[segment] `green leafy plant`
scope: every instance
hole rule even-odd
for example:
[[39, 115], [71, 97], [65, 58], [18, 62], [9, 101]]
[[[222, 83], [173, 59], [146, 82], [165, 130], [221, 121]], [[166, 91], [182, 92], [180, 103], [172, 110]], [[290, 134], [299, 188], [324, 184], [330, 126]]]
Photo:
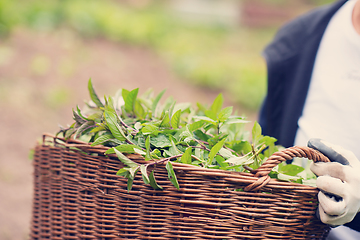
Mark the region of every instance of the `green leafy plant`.
[[[75, 122], [68, 128], [58, 131], [66, 138], [78, 138], [89, 143], [93, 146], [102, 145], [109, 147], [105, 154], [115, 154], [125, 166], [116, 173], [128, 179], [128, 191], [130, 191], [136, 174], [140, 171], [145, 184], [149, 184], [155, 189], [163, 189], [156, 183], [154, 169], [149, 175], [148, 170], [150, 166], [161, 163], [165, 164], [169, 179], [176, 188], [180, 187], [172, 165], [172, 161], [208, 168], [242, 172], [250, 172], [257, 168], [273, 153], [279, 149], [275, 144], [276, 138], [262, 135], [260, 126], [256, 121], [252, 129], [251, 140], [249, 134], [244, 128], [244, 124], [249, 123], [244, 117], [233, 115], [233, 107], [223, 107], [223, 97], [220, 93], [209, 107], [197, 103], [197, 110], [189, 103], [178, 103], [171, 97], [160, 103], [164, 90], [155, 96], [152, 90], [148, 90], [142, 96], [138, 96], [139, 89], [130, 90], [121, 89], [113, 96], [105, 97], [101, 101], [94, 89], [90, 78], [88, 85], [91, 100], [81, 111], [78, 106], [73, 112], [73, 118]], [[282, 165], [269, 174], [273, 177], [285, 180], [294, 180], [301, 183], [301, 177], [292, 178], [304, 169], [294, 165]], [[129, 153], [141, 154], [149, 163], [140, 164], [133, 161], [125, 155]], [[289, 175], [288, 179], [280, 176]]]

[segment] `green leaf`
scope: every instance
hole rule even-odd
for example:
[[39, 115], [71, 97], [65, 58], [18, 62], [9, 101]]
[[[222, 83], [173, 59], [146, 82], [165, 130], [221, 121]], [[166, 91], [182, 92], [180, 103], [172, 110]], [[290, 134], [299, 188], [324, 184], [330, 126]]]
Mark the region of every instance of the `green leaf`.
[[215, 99], [210, 109], [211, 109], [211, 111], [217, 115], [220, 111], [222, 107], [224, 99], [223, 98], [222, 94], [220, 93]]
[[178, 129], [180, 124], [180, 119], [181, 111], [180, 109], [174, 113], [171, 119], [171, 125], [173, 129]]
[[150, 110], [152, 105], [152, 101], [148, 99], [140, 98], [138, 97], [136, 101], [137, 102], [139, 102], [142, 106], [144, 108], [145, 114], [147, 114], [152, 117], [152, 112]]
[[193, 136], [192, 132], [190, 132], [189, 128], [189, 124], [187, 124], [184, 128], [177, 130], [175, 131], [177, 131], [176, 134], [178, 136], [177, 138], [179, 142], [181, 138], [182, 139], [188, 137]]
[[106, 133], [102, 135], [97, 138], [96, 139], [91, 145], [92, 146], [94, 146], [102, 144], [108, 141], [109, 140], [114, 138], [114, 136], [110, 133]]
[[213, 120], [216, 121], [217, 119], [217, 113], [211, 110], [206, 110], [205, 113], [206, 117], [208, 117]]
[[153, 114], [154, 117], [156, 117], [156, 109], [159, 102], [161, 98], [165, 92], [165, 90], [164, 90], [158, 94], [154, 100], [152, 106], [151, 110]]
[[131, 191], [133, 184], [134, 179], [130, 178], [128, 178], [127, 185], [127, 192], [129, 193]]
[[145, 143], [146, 151], [145, 160], [150, 160], [152, 159], [150, 153], [150, 137], [149, 135], [146, 139]]
[[138, 164], [128, 158], [115, 148], [113, 148], [119, 160], [127, 166], [131, 168], [134, 167], [138, 167]]
[[114, 96], [114, 106], [116, 109], [120, 109], [120, 108], [124, 103], [122, 95], [122, 89], [118, 89], [120, 90], [117, 90]]
[[85, 123], [87, 120], [80, 115], [79, 113], [74, 110], [73, 111], [73, 118], [77, 124], [81, 125]]
[[252, 151], [252, 149], [251, 144], [247, 141], [235, 141], [233, 144], [232, 149], [239, 153], [243, 154], [244, 155]]
[[197, 120], [202, 120], [206, 122], [210, 123], [214, 125], [218, 124], [217, 123], [216, 121], [208, 117], [204, 116], [194, 116], [193, 118]]
[[259, 141], [259, 143], [263, 143], [267, 145], [271, 145], [275, 143], [277, 140], [276, 138], [268, 136], [266, 136], [262, 137]]
[[226, 138], [224, 138], [213, 146], [210, 151], [207, 163], [207, 166], [211, 165], [212, 162], [215, 156], [220, 150], [223, 146], [225, 142]]
[[112, 139], [110, 139], [109, 142], [115, 143], [117, 145], [124, 144], [122, 142], [114, 138]]
[[298, 176], [293, 176], [285, 174], [280, 173], [277, 175], [277, 179], [280, 180], [284, 181], [295, 182], [302, 183], [302, 178]]
[[130, 92], [131, 91], [129, 91], [126, 89], [122, 89], [121, 92], [122, 97], [124, 101], [125, 101], [125, 100]]
[[175, 112], [179, 110], [181, 110], [182, 113], [186, 112], [189, 113], [191, 112], [191, 103], [185, 102], [183, 103], [179, 103], [175, 105], [174, 110]]
[[117, 171], [116, 175], [121, 176], [125, 176], [125, 178], [128, 173], [129, 173], [128, 168], [124, 168], [126, 167], [122, 168], [121, 169]]
[[154, 171], [152, 171], [149, 176], [150, 184], [155, 190], [162, 190], [163, 188], [159, 185], [157, 183], [154, 175]]
[[189, 125], [189, 131], [193, 132], [193, 131], [197, 130], [203, 126], [204, 124], [205, 123], [201, 120], [199, 121], [194, 122]]
[[226, 160], [225, 162], [230, 163], [234, 165], [245, 165], [250, 164], [254, 162], [254, 158], [250, 158], [247, 156], [243, 156], [239, 157], [233, 157]]
[[292, 164], [288, 164], [286, 165], [285, 165], [279, 168], [279, 173], [280, 173], [291, 176], [295, 176], [299, 173], [305, 170], [304, 169], [303, 167]]
[[175, 102], [174, 100], [170, 106], [168, 113], [169, 117], [170, 120], [173, 113], [174, 108], [176, 104], [176, 100]]
[[104, 153], [107, 154], [111, 154], [115, 153], [115, 152], [114, 148], [115, 149], [122, 153], [136, 153], [135, 150], [135, 149], [139, 149], [140, 150], [141, 148], [139, 146], [130, 144], [122, 144], [120, 145], [119, 145], [115, 147], [109, 149]]
[[137, 141], [137, 142], [136, 144], [143, 149], [145, 148], [145, 144], [146, 136], [139, 134]]
[[129, 169], [129, 173], [132, 179], [134, 179], [137, 172], [139, 170], [139, 166], [137, 165], [135, 166], [134, 166], [130, 168]]
[[132, 188], [134, 179], [135, 179], [135, 176], [137, 172], [139, 169], [139, 167], [131, 167], [129, 170], [129, 172], [127, 184], [127, 191], [130, 192]]
[[108, 98], [104, 97], [105, 101], [105, 104], [104, 109], [112, 112], [116, 112], [114, 105], [114, 102], [112, 97], [110, 95]]
[[150, 155], [152, 159], [161, 159], [162, 157], [161, 151], [158, 149], [154, 149], [151, 153], [150, 151]]
[[149, 184], [150, 182], [149, 175], [148, 177], [147, 170], [147, 165], [141, 165], [140, 168], [140, 172], [141, 170], [143, 180], [145, 184]]
[[105, 131], [107, 129], [101, 124], [102, 125], [97, 124], [97, 127], [94, 128], [89, 132], [93, 133], [97, 133], [101, 131]]
[[204, 156], [205, 150], [204, 150], [200, 148], [202, 146], [199, 144], [195, 146], [198, 148], [195, 148], [194, 153], [196, 157], [203, 160], [204, 158]]
[[204, 105], [198, 102], [196, 104], [198, 108], [198, 111], [204, 113], [205, 113], [205, 112], [207, 109]]
[[226, 159], [234, 157], [234, 156], [231, 151], [223, 147], [224, 148], [221, 148], [219, 152], [221, 156], [225, 157]]
[[134, 127], [136, 130], [140, 130], [142, 127], [142, 126], [140, 122], [136, 122], [134, 125]]
[[195, 136], [201, 140], [207, 142], [210, 137], [210, 136], [206, 134], [200, 130], [195, 130], [197, 131], [194, 131]]
[[316, 178], [312, 179], [303, 179], [301, 184], [303, 184], [317, 188], [315, 187], [317, 187], [316, 184]]
[[127, 113], [134, 113], [135, 105], [136, 100], [139, 88], [137, 88], [131, 91], [127, 94], [126, 98], [124, 98], [125, 104], [125, 109]]
[[134, 148], [134, 152], [137, 154], [144, 156], [146, 155], [146, 152], [145, 152], [140, 149]]
[[146, 113], [143, 107], [139, 101], [136, 101], [135, 104], [134, 112], [137, 117], [141, 119], [144, 119], [146, 115]]
[[141, 130], [141, 131], [144, 135], [148, 135], [151, 134], [156, 136], [158, 133], [158, 129], [160, 128], [155, 125], [150, 123], [151, 124], [146, 124]]
[[189, 125], [186, 125], [185, 129], [181, 132], [179, 136], [179, 140], [184, 139], [183, 141], [186, 143], [190, 142], [191, 141], [195, 140], [195, 138], [192, 132], [190, 132], [189, 127]]
[[191, 158], [192, 148], [190, 147], [188, 147], [185, 151], [181, 158], [181, 162], [185, 164], [191, 164], [192, 156]]
[[255, 145], [257, 145], [259, 140], [261, 136], [261, 127], [258, 123], [256, 120], [252, 129], [252, 143]]
[[87, 117], [88, 120], [91, 120], [100, 122], [101, 117], [103, 113], [102, 111], [98, 111], [98, 112], [92, 114]]
[[159, 126], [162, 127], [171, 127], [170, 125], [170, 121], [169, 114], [165, 114], [163, 117], [163, 118]]
[[171, 135], [170, 138], [171, 146], [169, 150], [172, 154], [172, 156], [178, 155], [183, 153], [176, 147], [175, 141], [176, 141]]
[[171, 147], [171, 143], [169, 139], [164, 134], [160, 134], [157, 136], [153, 137], [150, 139], [150, 143], [157, 148]]
[[95, 103], [97, 107], [102, 108], [100, 107], [104, 107], [103, 103], [101, 102], [96, 93], [93, 87], [91, 80], [91, 77], [88, 82], [88, 88], [90, 95], [91, 100]]
[[116, 114], [107, 110], [104, 111], [104, 116], [108, 127], [112, 134], [115, 138], [121, 141], [125, 141], [126, 139], [126, 137], [123, 131], [120, 126], [117, 122], [117, 118]]
[[74, 134], [74, 139], [78, 138], [79, 137], [83, 134], [88, 131], [90, 131], [90, 129], [95, 127], [95, 123], [92, 121], [88, 121], [90, 122], [86, 122], [81, 125], [76, 131], [75, 136]]
[[73, 135], [76, 131], [77, 130], [72, 128], [68, 130], [64, 133], [64, 138], [67, 139], [68, 139], [72, 136], [70, 135]]
[[170, 161], [168, 161], [165, 168], [166, 168], [166, 169], [168, 173], [168, 177], [172, 184], [179, 190], [179, 184], [177, 180], [177, 178], [172, 165]]
[[216, 161], [219, 165], [221, 169], [224, 169], [230, 165], [226, 162], [225, 163], [225, 159], [223, 157], [216, 155], [218, 156], [215, 156]]
[[220, 122], [224, 122], [231, 116], [233, 109], [233, 107], [229, 106], [231, 107], [227, 107], [221, 110], [218, 116], [218, 121]]
[[225, 124], [242, 124], [249, 123], [250, 121], [242, 119], [243, 118], [230, 118], [229, 116], [229, 119], [225, 121]]
[[85, 119], [86, 120], [94, 120], [92, 119], [86, 118], [86, 117], [82, 115], [81, 111], [78, 105], [77, 106], [77, 112], [81, 118]]
[[172, 110], [176, 102], [175, 101], [173, 97], [171, 96], [167, 98], [164, 103], [162, 107], [162, 114], [166, 112], [172, 111], [171, 110], [171, 108]]

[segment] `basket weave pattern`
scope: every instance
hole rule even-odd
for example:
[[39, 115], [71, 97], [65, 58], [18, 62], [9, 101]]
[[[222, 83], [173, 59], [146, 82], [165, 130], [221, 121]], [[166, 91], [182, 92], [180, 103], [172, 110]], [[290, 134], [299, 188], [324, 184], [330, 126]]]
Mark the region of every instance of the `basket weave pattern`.
[[[114, 155], [104, 156], [105, 147], [91, 147], [85, 143], [73, 140], [66, 142], [48, 135], [44, 135], [44, 143], [36, 146], [34, 158], [34, 186], [33, 209], [31, 225], [31, 239], [154, 239], [158, 240], [167, 239], [324, 239], [328, 232], [328, 227], [315, 218], [314, 214], [317, 206], [317, 189], [313, 187], [270, 179], [267, 175], [272, 168], [282, 161], [298, 156], [320, 161], [327, 161], [310, 149], [304, 148], [291, 148], [272, 157], [254, 173], [238, 173], [212, 169], [208, 169], [177, 163], [173, 163], [180, 187], [179, 191], [170, 183], [164, 164], [154, 165], [156, 181], [164, 190], [155, 190], [150, 186], [143, 183], [140, 173], [136, 175], [131, 192], [127, 192], [127, 179], [116, 175], [117, 171], [124, 166]], [[126, 155], [131, 159], [140, 163], [145, 163], [141, 155]]]

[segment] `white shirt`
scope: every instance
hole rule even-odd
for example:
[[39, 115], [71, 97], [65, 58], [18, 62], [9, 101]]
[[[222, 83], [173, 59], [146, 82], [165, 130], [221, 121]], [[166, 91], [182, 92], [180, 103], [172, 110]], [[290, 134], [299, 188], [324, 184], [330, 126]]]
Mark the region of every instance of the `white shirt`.
[[[302, 115], [298, 121], [299, 128], [298, 128], [295, 140], [295, 145], [301, 145], [305, 146], [310, 138], [320, 138], [341, 146], [355, 153], [358, 159], [360, 159], [360, 36], [356, 31], [352, 23], [352, 13], [356, 0], [348, 0], [337, 12], [331, 19], [322, 39], [316, 57], [312, 76], [307, 97]], [[331, 230], [327, 240], [351, 240], [360, 239], [360, 233], [343, 226]]]

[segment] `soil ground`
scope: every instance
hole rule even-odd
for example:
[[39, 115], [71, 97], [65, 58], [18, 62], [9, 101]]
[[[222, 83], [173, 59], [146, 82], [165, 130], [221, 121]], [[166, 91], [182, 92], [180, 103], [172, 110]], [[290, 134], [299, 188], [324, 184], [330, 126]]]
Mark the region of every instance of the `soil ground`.
[[[88, 100], [87, 82], [90, 77], [99, 95], [113, 95], [118, 88], [133, 89], [139, 87], [140, 93], [152, 87], [157, 94], [163, 89], [167, 89], [165, 97], [172, 96], [179, 102], [203, 103], [210, 104], [219, 92], [209, 90], [192, 86], [188, 82], [176, 76], [162, 59], [149, 49], [119, 44], [100, 39], [86, 40], [66, 30], [49, 33], [40, 33], [22, 29], [18, 29], [7, 38], [0, 40], [0, 158], [0, 240], [13, 240], [28, 239], [31, 214], [33, 172], [32, 162], [29, 158], [29, 151], [41, 137], [43, 132], [56, 133], [59, 129], [58, 124], [65, 126], [72, 123], [72, 108], [83, 105], [84, 100]], [[240, 107], [236, 107], [251, 120], [256, 119], [256, 113], [242, 111]], [[233, 105], [224, 94], [225, 100], [225, 105]]]

